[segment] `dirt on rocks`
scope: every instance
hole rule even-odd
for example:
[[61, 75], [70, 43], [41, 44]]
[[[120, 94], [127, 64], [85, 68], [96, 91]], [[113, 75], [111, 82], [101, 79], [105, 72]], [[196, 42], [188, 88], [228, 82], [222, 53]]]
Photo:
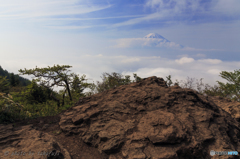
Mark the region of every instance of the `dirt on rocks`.
[[14, 124], [0, 125], [0, 158], [26, 158], [71, 159], [182, 159], [239, 158], [239, 155], [228, 156], [210, 155], [210, 150], [219, 151], [236, 151], [240, 152], [240, 146], [239, 107], [239, 102], [233, 102], [223, 98], [217, 97], [206, 97], [191, 89], [184, 89], [178, 86], [174, 86], [168, 87], [163, 79], [152, 76], [141, 81], [127, 85], [123, 85], [89, 97], [81, 98], [76, 105], [56, 116], [52, 117], [43, 117], [27, 121], [21, 121]]

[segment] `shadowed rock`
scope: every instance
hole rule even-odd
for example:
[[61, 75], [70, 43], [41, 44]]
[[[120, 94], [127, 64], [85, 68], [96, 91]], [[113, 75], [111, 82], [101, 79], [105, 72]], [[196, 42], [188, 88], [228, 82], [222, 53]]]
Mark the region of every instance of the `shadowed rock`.
[[211, 101], [212, 101], [223, 109], [227, 112], [231, 114], [233, 118], [235, 118], [239, 123], [240, 121], [240, 103], [236, 101], [232, 101], [229, 99], [217, 96], [215, 97], [209, 97]]

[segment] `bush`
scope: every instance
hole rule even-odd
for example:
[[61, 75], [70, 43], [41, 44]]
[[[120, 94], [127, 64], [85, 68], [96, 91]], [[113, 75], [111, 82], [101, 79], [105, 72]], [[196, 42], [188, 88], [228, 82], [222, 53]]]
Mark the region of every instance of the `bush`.
[[0, 93], [0, 110], [1, 108], [0, 113], [0, 123], [11, 122], [12, 122], [17, 119], [21, 118], [21, 114], [22, 115], [20, 112], [22, 111], [23, 107], [23, 105], [19, 105], [21, 104], [15, 102], [12, 100], [13, 98], [10, 94], [6, 95], [5, 93]]

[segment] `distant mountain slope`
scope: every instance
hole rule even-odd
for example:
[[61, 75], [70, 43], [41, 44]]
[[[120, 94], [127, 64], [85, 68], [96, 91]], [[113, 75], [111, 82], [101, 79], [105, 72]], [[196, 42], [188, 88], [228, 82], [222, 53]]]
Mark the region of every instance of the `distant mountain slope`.
[[143, 38], [146, 40], [145, 45], [150, 46], [164, 47], [173, 48], [183, 48], [185, 47], [181, 45], [170, 41], [164, 37], [156, 33], [150, 33]]
[[147, 35], [143, 38], [152, 38], [161, 39], [164, 40], [162, 41], [171, 42], [162, 36], [156, 33], [151, 33]]
[[[19, 80], [19, 85], [22, 86], [26, 86], [30, 84], [31, 82], [31, 81], [18, 75], [13, 74], [16, 80]], [[7, 70], [3, 70], [3, 69], [0, 65], [0, 76], [4, 76], [3, 77], [7, 76], [7, 79], [10, 81], [11, 72], [10, 74]]]

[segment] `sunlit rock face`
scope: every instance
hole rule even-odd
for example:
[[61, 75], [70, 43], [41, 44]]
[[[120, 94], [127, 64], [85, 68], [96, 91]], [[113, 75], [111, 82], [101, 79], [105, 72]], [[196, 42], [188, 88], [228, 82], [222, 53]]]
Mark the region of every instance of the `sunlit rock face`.
[[[62, 130], [68, 135], [78, 135], [86, 143], [94, 147], [98, 148], [99, 152], [107, 154], [113, 158], [126, 158], [130, 159], [137, 158], [162, 158], [166, 159], [179, 158], [183, 159], [190, 158], [211, 158], [210, 153], [211, 150], [220, 151], [240, 151], [239, 142], [239, 133], [238, 122], [228, 113], [222, 109], [209, 99], [190, 89], [183, 89], [178, 86], [168, 87], [163, 79], [154, 76], [146, 78], [139, 82], [121, 86], [92, 96], [80, 99], [76, 106], [62, 114], [59, 124]], [[232, 158], [235, 156], [227, 156]], [[214, 156], [213, 158], [220, 156]]]

